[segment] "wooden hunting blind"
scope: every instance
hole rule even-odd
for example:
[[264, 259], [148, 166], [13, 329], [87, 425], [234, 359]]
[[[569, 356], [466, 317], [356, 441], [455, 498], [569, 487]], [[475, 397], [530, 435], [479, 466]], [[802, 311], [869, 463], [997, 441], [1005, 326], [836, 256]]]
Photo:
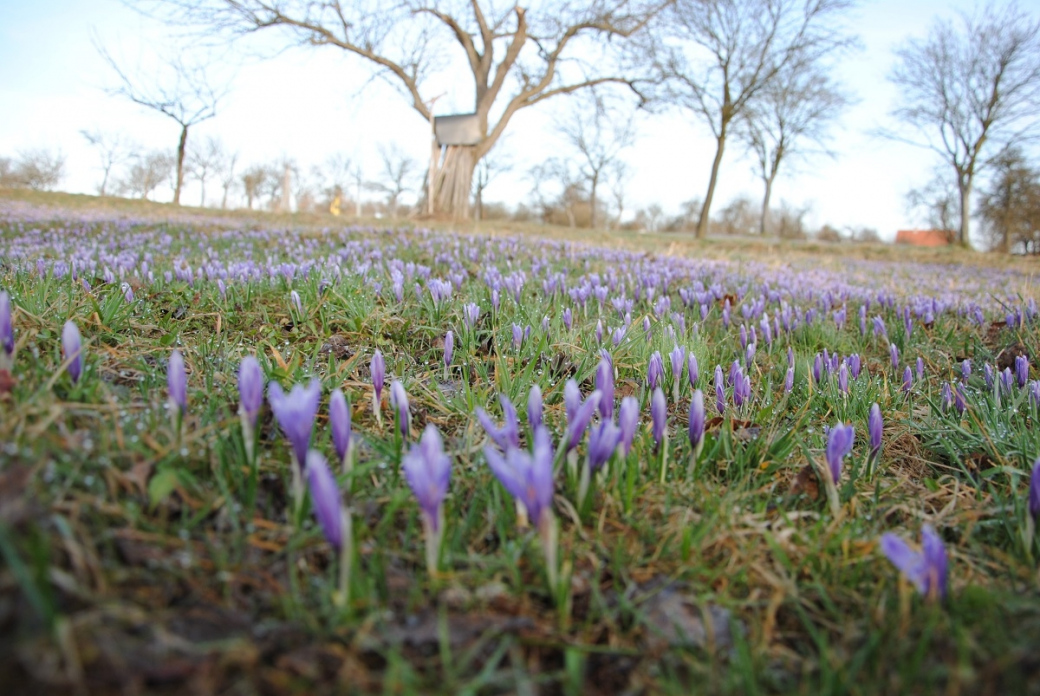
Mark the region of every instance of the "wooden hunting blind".
[[480, 142], [482, 136], [479, 125], [477, 113], [434, 116], [434, 130], [438, 145], [445, 146], [473, 146]]
[[468, 218], [469, 200], [475, 163], [474, 158], [474, 147], [482, 141], [484, 136], [476, 113], [435, 116], [431, 118], [432, 135], [431, 160], [427, 192], [429, 213], [433, 214], [435, 210], [450, 211], [457, 218]]

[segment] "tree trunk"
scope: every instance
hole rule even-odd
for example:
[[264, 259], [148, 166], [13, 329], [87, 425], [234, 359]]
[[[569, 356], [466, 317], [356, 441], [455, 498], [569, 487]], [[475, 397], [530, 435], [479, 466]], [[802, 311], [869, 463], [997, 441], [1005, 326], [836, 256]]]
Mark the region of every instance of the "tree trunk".
[[599, 175], [592, 177], [591, 181], [590, 200], [590, 229], [596, 229], [596, 218], [597, 198], [598, 176]]
[[970, 249], [970, 200], [972, 188], [972, 179], [961, 175], [958, 179], [959, 187], [961, 216], [958, 241], [961, 246]]
[[200, 198], [200, 207], [205, 207], [205, 180], [206, 178], [204, 174], [200, 178], [201, 193]]
[[771, 195], [771, 191], [773, 183], [773, 177], [768, 177], [763, 179], [765, 186], [760, 219], [760, 235], [764, 237], [766, 235], [767, 221], [769, 210]]
[[717, 148], [711, 171], [709, 184], [703, 205], [701, 209], [698, 221], [696, 234], [697, 238], [702, 239], [707, 236], [710, 211], [724, 149], [726, 137], [726, 128], [727, 124], [723, 123], [720, 130], [720, 134], [717, 138]]
[[186, 141], [188, 133], [188, 126], [183, 124], [177, 150], [176, 177], [176, 181], [173, 202], [174, 205], [180, 205], [180, 198], [183, 182], [183, 169], [186, 147]]
[[470, 211], [470, 200], [477, 161], [475, 153], [476, 148], [472, 146], [448, 146], [446, 150], [443, 163], [437, 170], [436, 199], [436, 211], [449, 214], [455, 219], [468, 219]]

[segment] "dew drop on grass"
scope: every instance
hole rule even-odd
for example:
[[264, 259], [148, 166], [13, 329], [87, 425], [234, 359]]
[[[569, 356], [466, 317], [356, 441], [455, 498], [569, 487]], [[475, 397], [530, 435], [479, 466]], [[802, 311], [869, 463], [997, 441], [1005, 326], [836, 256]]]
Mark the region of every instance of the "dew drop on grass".
[[184, 457], [188, 457], [189, 452], [188, 448], [184, 447], [182, 447], [179, 452], [180, 456]]

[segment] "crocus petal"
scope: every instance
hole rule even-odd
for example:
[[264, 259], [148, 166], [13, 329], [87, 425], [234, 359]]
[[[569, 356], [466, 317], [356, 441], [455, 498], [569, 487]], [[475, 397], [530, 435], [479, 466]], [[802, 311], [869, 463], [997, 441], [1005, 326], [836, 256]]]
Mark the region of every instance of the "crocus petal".
[[306, 454], [306, 472], [315, 515], [326, 538], [332, 546], [338, 550], [342, 547], [342, 521], [340, 491], [324, 457], [313, 449]]

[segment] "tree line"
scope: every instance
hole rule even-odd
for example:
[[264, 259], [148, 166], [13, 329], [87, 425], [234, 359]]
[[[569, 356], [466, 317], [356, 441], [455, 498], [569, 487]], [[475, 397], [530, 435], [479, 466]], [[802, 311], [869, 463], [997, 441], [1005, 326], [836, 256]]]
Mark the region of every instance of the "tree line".
[[[303, 46], [336, 51], [398, 88], [406, 105], [431, 122], [437, 87], [447, 78], [472, 84], [474, 136], [464, 143], [439, 143], [421, 196], [433, 196], [426, 209], [458, 218], [484, 215], [484, 189], [502, 165], [501, 146], [518, 111], [567, 96], [579, 98], [573, 121], [556, 124], [573, 156], [550, 158], [531, 173], [531, 201], [520, 207], [562, 211], [567, 223], [576, 225], [583, 205], [590, 226], [612, 224], [609, 206], [623, 212], [626, 169], [621, 155], [632, 143], [631, 112], [675, 111], [703, 125], [715, 140], [706, 190], [692, 197], [683, 211], [696, 214], [695, 235], [708, 235], [724, 160], [735, 144], [750, 154], [763, 187], [756, 224], [759, 235], [778, 227], [771, 194], [776, 180], [800, 161], [829, 154], [832, 134], [855, 95], [833, 77], [835, 68], [859, 47], [852, 27], [855, 0], [618, 0], [534, 2], [527, 8], [476, 0], [403, 0], [392, 4], [354, 0], [140, 0], [142, 11], [167, 23], [175, 32], [213, 44], [244, 47], [261, 34], [270, 46]], [[1029, 148], [1040, 131], [1040, 19], [1013, 3], [985, 5], [951, 20], [936, 19], [925, 37], [905, 40], [896, 50], [896, 66], [888, 77], [900, 93], [889, 124], [879, 134], [929, 151], [938, 168], [936, 180], [909, 193], [908, 205], [924, 211], [959, 244], [970, 244], [972, 219], [982, 219], [985, 235], [1004, 249], [1034, 247], [1030, 199], [1035, 173]], [[180, 126], [171, 169], [176, 204], [189, 170], [189, 129], [216, 115], [227, 88], [211, 83], [204, 68], [171, 59], [163, 79], [144, 79], [127, 71], [100, 46], [119, 82], [112, 93], [168, 116]], [[280, 176], [255, 170], [246, 187], [248, 205], [271, 194], [292, 167], [284, 165]], [[394, 209], [409, 173], [421, 175], [422, 166], [417, 164], [366, 183], [381, 189]], [[652, 226], [655, 217], [649, 209], [643, 212]]]

